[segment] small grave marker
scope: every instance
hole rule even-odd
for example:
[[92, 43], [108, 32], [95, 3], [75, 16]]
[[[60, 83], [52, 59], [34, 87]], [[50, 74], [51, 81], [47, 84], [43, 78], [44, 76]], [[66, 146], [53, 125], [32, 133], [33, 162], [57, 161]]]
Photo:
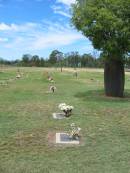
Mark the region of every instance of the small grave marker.
[[49, 90], [53, 93], [55, 92], [56, 88], [55, 86], [50, 86]]
[[53, 113], [52, 115], [54, 119], [60, 119], [58, 120], [66, 118], [64, 113]]
[[70, 137], [68, 133], [56, 133], [56, 143], [59, 144], [78, 144], [76, 145], [80, 144], [80, 143], [79, 139], [74, 139], [70, 138]]
[[21, 77], [20, 73], [19, 75], [18, 73], [16, 76], [16, 79], [20, 79]]

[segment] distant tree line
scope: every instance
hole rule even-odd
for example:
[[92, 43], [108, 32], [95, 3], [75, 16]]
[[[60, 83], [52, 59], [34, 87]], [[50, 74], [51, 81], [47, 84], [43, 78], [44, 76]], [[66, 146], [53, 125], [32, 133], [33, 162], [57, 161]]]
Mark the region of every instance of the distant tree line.
[[[98, 68], [102, 68], [104, 65], [104, 58], [102, 54], [97, 58], [93, 55], [89, 54], [85, 54], [81, 55], [77, 52], [71, 52], [64, 54], [61, 52], [57, 50], [53, 50], [49, 56], [49, 57], [50, 58], [46, 59], [37, 55], [24, 54], [20, 60], [19, 59], [15, 60], [6, 60], [2, 58], [0, 58], [0, 64], [3, 65], [21, 66], [26, 67], [71, 67], [76, 68], [80, 67], [85, 68], [83, 67]], [[126, 61], [125, 63], [126, 67], [130, 68], [130, 57], [128, 56], [126, 57]]]

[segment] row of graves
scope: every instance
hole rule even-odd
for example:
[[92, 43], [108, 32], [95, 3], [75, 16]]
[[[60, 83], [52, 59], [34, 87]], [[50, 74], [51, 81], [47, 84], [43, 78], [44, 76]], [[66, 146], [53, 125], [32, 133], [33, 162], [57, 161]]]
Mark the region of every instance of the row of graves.
[[[52, 135], [53, 134], [49, 135], [48, 134], [48, 138], [49, 142], [53, 142], [52, 141], [57, 145], [65, 145], [69, 146], [82, 144], [81, 143], [81, 136], [80, 131], [81, 133], [81, 128], [76, 125], [75, 123], [71, 123], [69, 128], [68, 132], [57, 132]], [[58, 106], [58, 108], [60, 111], [56, 113], [52, 113], [52, 117], [53, 119], [58, 121], [59, 120], [65, 121], [63, 120], [70, 118], [71, 118], [73, 109], [74, 109], [74, 107], [65, 103], [60, 103]], [[49, 88], [49, 93], [54, 93], [56, 90], [57, 89], [55, 85], [54, 84], [55, 83], [54, 79], [51, 75], [47, 75], [47, 79], [50, 83], [54, 83]], [[77, 75], [78, 74], [74, 75], [77, 79]]]
[[[79, 146], [80, 142], [80, 136], [81, 138], [80, 134], [81, 128], [79, 127], [74, 123], [73, 122], [70, 126], [70, 130], [69, 131], [65, 133], [65, 132], [56, 133], [55, 136], [56, 145], [57, 144], [69, 144], [67, 145], [78, 144]], [[58, 107], [60, 111], [60, 113], [54, 113], [52, 114], [53, 118], [53, 119], [58, 120], [67, 119], [65, 118], [70, 118], [72, 114], [72, 109], [73, 111], [74, 107], [65, 103], [60, 103]]]
[[[53, 86], [52, 84], [49, 88], [49, 92], [48, 90], [47, 93], [54, 93], [56, 90], [57, 89], [55, 85], [54, 84], [55, 82], [52, 76], [47, 72], [46, 71], [47, 79], [48, 81], [53, 84]], [[73, 76], [77, 78], [78, 76], [78, 74], [76, 70], [75, 70], [73, 74]]]
[[10, 86], [8, 85], [15, 81], [23, 78], [24, 77], [24, 73], [22, 72], [18, 69], [16, 73], [16, 76], [10, 77], [12, 78], [0, 79], [0, 86]]

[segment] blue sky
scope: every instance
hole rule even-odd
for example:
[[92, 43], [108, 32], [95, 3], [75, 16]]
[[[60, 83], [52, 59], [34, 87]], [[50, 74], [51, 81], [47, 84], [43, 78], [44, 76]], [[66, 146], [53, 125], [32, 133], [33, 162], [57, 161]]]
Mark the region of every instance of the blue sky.
[[94, 51], [90, 41], [86, 38], [79, 32], [71, 26], [70, 4], [75, 2], [75, 0], [0, 0], [0, 57], [8, 59], [18, 59], [22, 57], [22, 55], [28, 53], [33, 55], [36, 54], [47, 59], [52, 50], [57, 49], [65, 53], [72, 51], [79, 51], [80, 54], [87, 53], [93, 53]]

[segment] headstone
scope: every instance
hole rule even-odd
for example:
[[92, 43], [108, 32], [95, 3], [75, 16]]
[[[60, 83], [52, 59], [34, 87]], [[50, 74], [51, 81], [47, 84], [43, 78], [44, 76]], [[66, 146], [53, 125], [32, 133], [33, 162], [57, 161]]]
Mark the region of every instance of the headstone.
[[72, 137], [71, 139], [68, 133], [56, 133], [56, 143], [59, 144], [77, 144], [77, 146], [80, 142], [79, 139], [77, 139], [73, 140]]
[[64, 114], [62, 113], [53, 113], [52, 115], [54, 119], [60, 119], [58, 120], [66, 118]]
[[76, 72], [75, 70], [74, 75], [77, 79], [78, 75], [77, 70]]
[[17, 79], [20, 79], [21, 77], [20, 73], [19, 75], [18, 73], [16, 76]]
[[53, 93], [55, 92], [56, 88], [55, 86], [50, 86], [49, 90]]

